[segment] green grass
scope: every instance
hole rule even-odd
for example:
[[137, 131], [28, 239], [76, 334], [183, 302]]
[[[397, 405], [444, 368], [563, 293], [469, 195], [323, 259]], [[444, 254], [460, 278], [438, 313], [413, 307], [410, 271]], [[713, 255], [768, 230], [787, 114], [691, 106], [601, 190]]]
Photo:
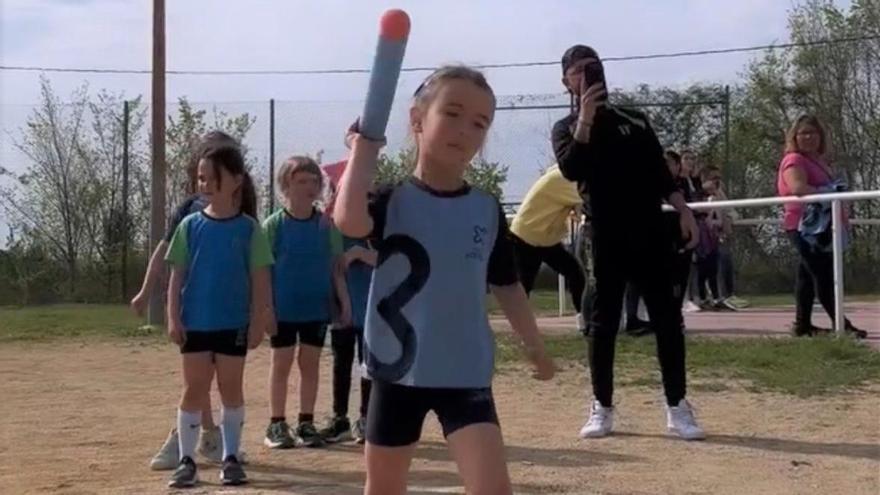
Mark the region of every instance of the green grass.
[[[750, 390], [778, 392], [800, 396], [811, 396], [842, 392], [880, 381], [880, 353], [850, 339], [823, 338], [803, 339], [744, 338], [728, 339], [696, 338], [688, 338], [687, 356], [689, 372], [697, 390], [710, 391], [723, 391], [729, 388], [728, 380], [743, 381]], [[616, 353], [616, 365], [622, 386], [654, 386], [659, 385], [654, 339], [620, 336]], [[574, 335], [544, 337], [548, 351], [559, 363], [585, 362], [585, 345], [582, 337]], [[497, 338], [499, 350], [497, 360], [500, 367], [520, 362], [522, 358], [513, 335], [501, 334]]]
[[[754, 391], [771, 391], [803, 396], [842, 392], [868, 384], [880, 382], [880, 353], [850, 339], [821, 338], [807, 339], [740, 338], [732, 339], [716, 339], [697, 337], [688, 339], [688, 364], [694, 391], [726, 391], [739, 382]], [[0, 344], [12, 342], [43, 342], [58, 339], [114, 339], [140, 337], [160, 341], [165, 338], [163, 329], [143, 328], [141, 319], [133, 316], [125, 305], [53, 305], [25, 307], [0, 307]], [[625, 386], [655, 386], [659, 384], [654, 339], [622, 336], [618, 340], [616, 365], [619, 384]], [[545, 336], [548, 351], [562, 365], [584, 365], [585, 343], [579, 335]], [[522, 356], [512, 334], [502, 333], [497, 336], [498, 347], [497, 360], [500, 367], [521, 364]]]
[[[532, 307], [536, 315], [543, 316], [556, 316], [558, 313], [558, 293], [554, 290], [538, 290], [532, 292], [530, 298]], [[494, 297], [489, 296], [488, 301], [488, 309], [490, 314], [495, 315], [501, 315], [502, 313]], [[570, 296], [566, 295], [567, 300], [566, 307], [567, 313], [573, 314], [573, 307], [570, 301]]]
[[[558, 293], [554, 290], [537, 290], [532, 293], [530, 298], [533, 309], [538, 316], [556, 316], [558, 312]], [[794, 294], [771, 294], [769, 295], [747, 295], [743, 297], [750, 302], [752, 307], [790, 306], [794, 304]], [[856, 295], [850, 295], [846, 297], [846, 302], [880, 302], [880, 294], [860, 294]], [[490, 314], [495, 315], [502, 315], [493, 297], [489, 297], [488, 305]], [[566, 314], [573, 314], [573, 306], [569, 300], [566, 305]]]
[[99, 338], [154, 336], [163, 336], [164, 332], [157, 329], [142, 328], [143, 321], [132, 314], [126, 305], [48, 305], [46, 306], [12, 307], [6, 306], [0, 308], [0, 343], [16, 341], [45, 341], [58, 338], [91, 337]]

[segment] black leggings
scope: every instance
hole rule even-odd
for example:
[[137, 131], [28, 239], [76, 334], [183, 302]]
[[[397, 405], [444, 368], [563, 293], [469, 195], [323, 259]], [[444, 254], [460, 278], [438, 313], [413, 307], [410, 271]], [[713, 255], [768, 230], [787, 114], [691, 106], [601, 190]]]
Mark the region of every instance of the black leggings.
[[693, 250], [683, 250], [685, 251], [673, 253], [673, 292], [679, 308], [682, 307], [683, 303], [688, 291], [688, 286], [690, 278], [693, 255]]
[[707, 281], [713, 300], [719, 299], [718, 282], [719, 255], [717, 250], [703, 257], [698, 259], [698, 291], [700, 299], [705, 301], [708, 297], [706, 290]]
[[591, 317], [592, 330], [588, 340], [590, 365], [594, 397], [604, 406], [612, 407], [614, 354], [626, 284], [630, 281], [635, 284], [644, 299], [656, 338], [658, 359], [660, 364], [666, 398], [669, 405], [677, 405], [686, 395], [685, 350], [681, 306], [674, 292], [672, 248], [659, 242], [617, 243], [601, 246], [594, 242], [593, 247], [596, 284]]
[[531, 292], [541, 264], [545, 263], [552, 269], [563, 276], [571, 295], [573, 304], [577, 312], [581, 312], [581, 306], [585, 283], [584, 269], [575, 257], [560, 243], [547, 247], [532, 246], [511, 233], [514, 247], [517, 270], [522, 284], [527, 294]]
[[719, 268], [720, 286], [722, 297], [730, 297], [734, 295], [735, 289], [735, 277], [731, 249], [727, 246], [723, 244], [719, 246]]
[[[357, 355], [359, 364], [363, 362], [363, 329], [352, 327], [331, 330], [331, 345], [334, 357], [333, 370], [333, 410], [336, 417], [347, 417], [349, 404], [349, 394], [351, 387], [352, 368], [355, 352], [357, 346]], [[361, 397], [360, 412], [361, 417], [365, 417], [368, 409], [371, 385], [371, 381], [365, 378], [361, 378], [361, 384], [360, 393]]]
[[833, 322], [835, 318], [833, 267], [833, 257], [831, 252], [817, 252], [805, 241], [801, 237], [798, 231], [787, 231], [788, 238], [800, 256], [796, 274], [795, 298], [796, 302], [796, 325], [803, 326], [812, 326], [812, 313], [814, 301], [817, 295], [823, 308]]

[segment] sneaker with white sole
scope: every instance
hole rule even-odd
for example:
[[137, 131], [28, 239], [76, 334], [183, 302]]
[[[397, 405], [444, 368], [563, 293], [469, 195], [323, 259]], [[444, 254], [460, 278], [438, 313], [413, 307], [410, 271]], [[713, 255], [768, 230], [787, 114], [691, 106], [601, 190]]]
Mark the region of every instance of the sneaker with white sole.
[[688, 300], [683, 303], [682, 311], [688, 313], [701, 312], [703, 309], [692, 301]]
[[305, 422], [300, 422], [294, 431], [293, 437], [297, 446], [310, 447], [314, 448], [323, 447], [326, 443], [310, 420]]
[[180, 460], [177, 468], [168, 483], [169, 488], [187, 488], [194, 487], [198, 482], [197, 466], [191, 458], [187, 456]]
[[750, 306], [750, 302], [747, 300], [739, 297], [735, 295], [732, 295], [724, 299], [729, 303], [738, 309], [746, 308]]
[[362, 416], [353, 424], [352, 431], [356, 444], [361, 444], [362, 446], [365, 442], [366, 436], [366, 418]]
[[328, 419], [326, 427], [319, 430], [319, 434], [326, 443], [336, 443], [349, 441], [353, 438], [351, 430], [351, 425], [349, 419], [345, 417], [334, 416]]
[[176, 428], [171, 430], [165, 442], [159, 450], [150, 461], [150, 468], [157, 471], [168, 470], [173, 470], [178, 467], [180, 461], [178, 437]]
[[588, 328], [586, 320], [582, 313], [577, 313], [575, 318], [576, 320], [576, 327], [581, 333], [585, 333]]
[[706, 438], [705, 432], [697, 423], [692, 406], [686, 400], [682, 399], [677, 406], [667, 406], [667, 424], [668, 432], [686, 440], [702, 440]]
[[588, 438], [599, 438], [607, 436], [613, 431], [614, 411], [614, 407], [603, 407], [599, 401], [594, 401], [591, 408], [591, 413], [589, 418], [580, 431], [580, 437], [585, 439]]
[[235, 456], [231, 455], [224, 460], [220, 474], [221, 483], [226, 486], [236, 486], [248, 483], [248, 478], [240, 462]]

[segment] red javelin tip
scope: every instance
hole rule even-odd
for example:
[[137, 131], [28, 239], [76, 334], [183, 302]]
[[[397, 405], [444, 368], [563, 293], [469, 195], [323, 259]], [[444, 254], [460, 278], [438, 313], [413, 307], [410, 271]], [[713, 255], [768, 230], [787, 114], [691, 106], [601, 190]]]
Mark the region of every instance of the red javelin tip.
[[387, 39], [394, 40], [402, 40], [408, 36], [410, 29], [410, 19], [408, 15], [405, 11], [398, 9], [393, 9], [385, 11], [380, 20], [380, 36]]

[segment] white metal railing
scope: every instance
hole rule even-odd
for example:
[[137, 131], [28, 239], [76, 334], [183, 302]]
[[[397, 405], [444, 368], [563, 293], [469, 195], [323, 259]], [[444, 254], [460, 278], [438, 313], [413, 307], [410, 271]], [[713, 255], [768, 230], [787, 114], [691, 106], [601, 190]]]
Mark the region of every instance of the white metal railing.
[[[844, 293], [843, 250], [843, 233], [841, 224], [842, 212], [842, 203], [849, 202], [880, 199], [880, 190], [875, 191], [865, 191], [817, 194], [799, 196], [772, 197], [688, 203], [688, 206], [693, 210], [731, 209], [781, 205], [788, 203], [823, 203], [832, 202], [832, 246], [835, 310], [834, 327], [837, 335], [842, 335], [845, 330], [845, 318], [843, 305]], [[746, 219], [733, 222], [739, 225], [752, 225], [781, 223], [781, 220], [765, 219]], [[565, 289], [564, 280], [560, 275], [558, 284], [559, 296], [559, 316], [563, 315], [565, 303]], [[880, 219], [852, 219], [849, 223], [853, 225], [880, 225]], [[667, 211], [675, 211], [672, 207], [664, 204], [663, 209]]]
[[[689, 207], [694, 210], [701, 210], [724, 209], [780, 205], [790, 203], [825, 203], [830, 202], [832, 206], [832, 246], [835, 310], [834, 327], [837, 335], [842, 335], [845, 330], [844, 299], [843, 244], [842, 209], [841, 202], [849, 202], [880, 199], [880, 191], [860, 191], [856, 192], [830, 193], [795, 196], [760, 198], [690, 203]], [[663, 210], [673, 210], [667, 204]]]

